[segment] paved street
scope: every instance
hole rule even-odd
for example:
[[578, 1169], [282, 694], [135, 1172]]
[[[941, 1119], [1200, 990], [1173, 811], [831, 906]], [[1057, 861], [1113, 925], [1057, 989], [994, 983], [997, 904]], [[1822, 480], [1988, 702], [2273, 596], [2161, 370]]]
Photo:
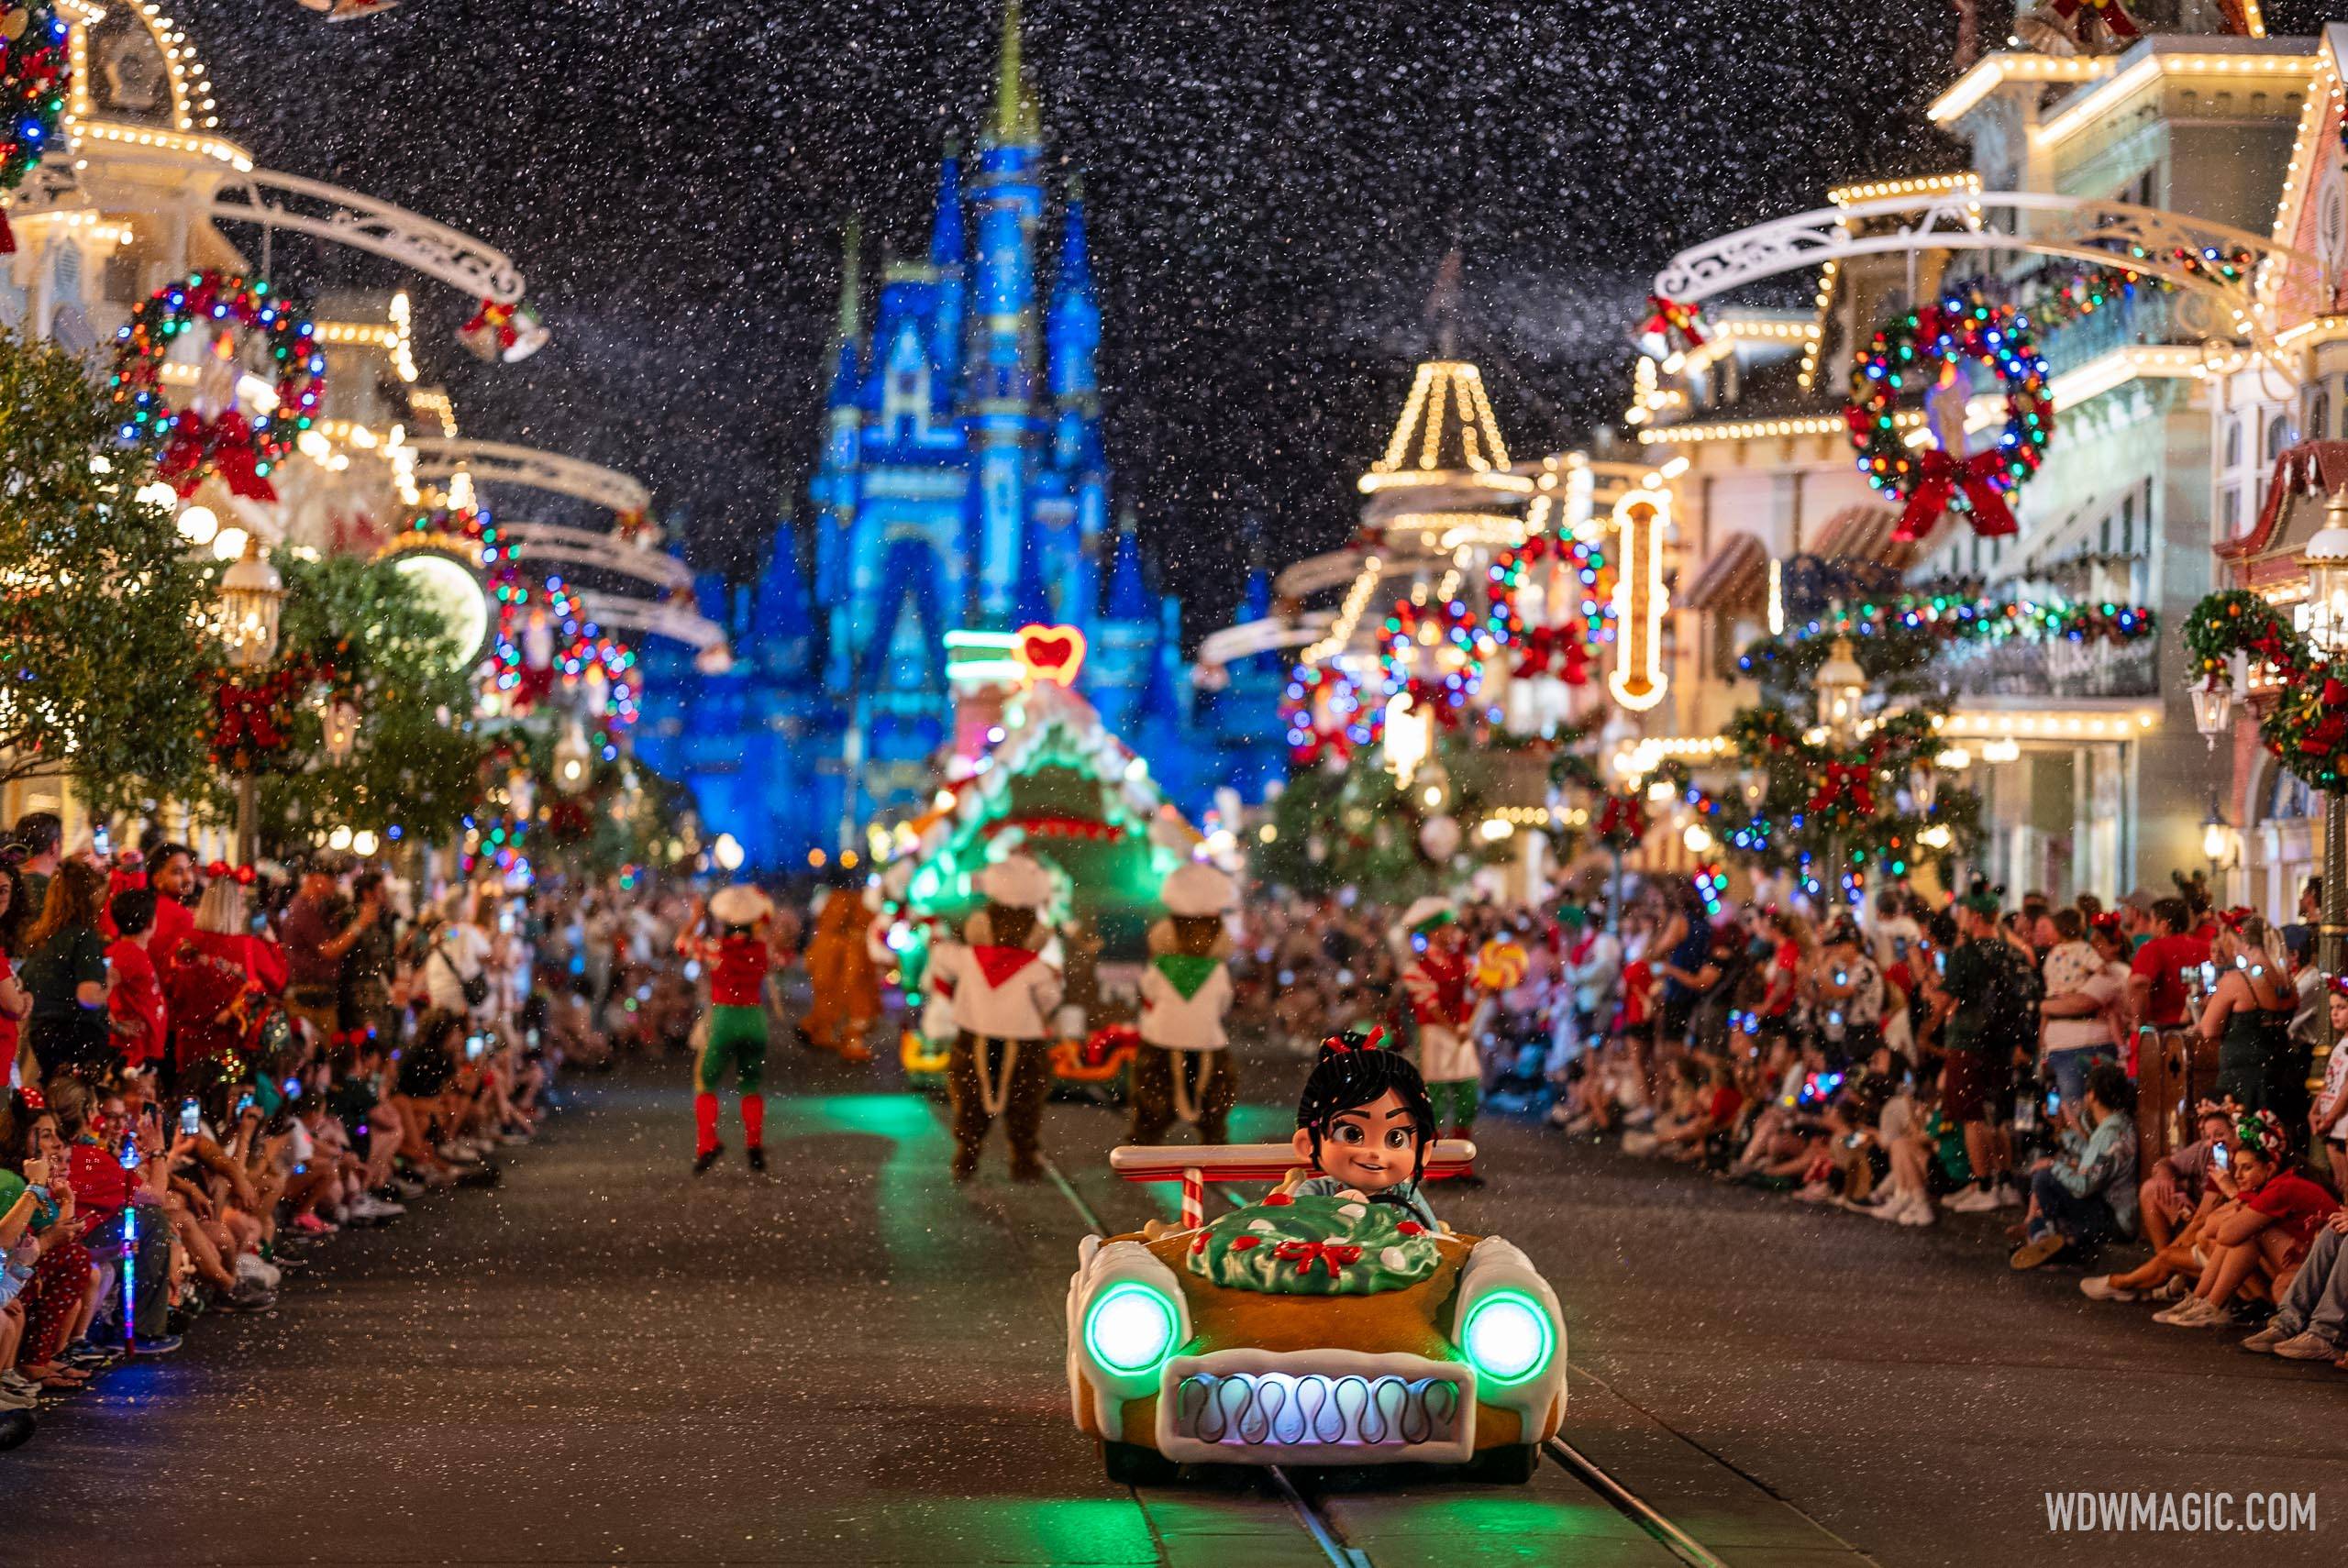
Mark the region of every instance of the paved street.
[[[119, 1373], [3, 1464], [28, 1500], [6, 1561], [137, 1564], [328, 1563], [1316, 1564], [1330, 1561], [1285, 1497], [1235, 1477], [1141, 1493], [1110, 1485], [1066, 1414], [1059, 1300], [1083, 1219], [1055, 1186], [1011, 1187], [996, 1162], [972, 1188], [949, 1184], [939, 1110], [919, 1096], [875, 1090], [879, 1075], [786, 1058], [770, 1123], [776, 1169], [761, 1180], [733, 1162], [693, 1182], [682, 1065], [581, 1086], [578, 1108], [511, 1163], [500, 1189], [426, 1203], [399, 1233], [341, 1238], [269, 1318], [204, 1322], [179, 1358]], [[2262, 1563], [2336, 1562], [2348, 1501], [2348, 1377], [2238, 1353], [2227, 1341], [2151, 1326], [2138, 1309], [2092, 1309], [2062, 1279], [2012, 1277], [1982, 1231], [1918, 1233], [1730, 1190], [1504, 1123], [1487, 1124], [1489, 1192], [1445, 1194], [1440, 1208], [1463, 1231], [1500, 1230], [1527, 1246], [1566, 1301], [1576, 1380], [1566, 1441], [1726, 1562], [1747, 1564], [2010, 1561], [2129, 1563], [2203, 1561], [2210, 1537], [2047, 1536], [2046, 1489], [2319, 1490], [2319, 1531], [2258, 1541]], [[1667, 1563], [1667, 1551], [1585, 1484], [1547, 1463], [1527, 1488], [1469, 1486], [1440, 1479], [1303, 1484], [1316, 1517], [1375, 1564]], [[1102, 1110], [1054, 1108], [1050, 1143], [1081, 1202], [1113, 1225], [1150, 1213], [1153, 1192], [1111, 1183], [1099, 1160], [1118, 1123]], [[1277, 1110], [1244, 1112], [1243, 1132], [1274, 1131]]]

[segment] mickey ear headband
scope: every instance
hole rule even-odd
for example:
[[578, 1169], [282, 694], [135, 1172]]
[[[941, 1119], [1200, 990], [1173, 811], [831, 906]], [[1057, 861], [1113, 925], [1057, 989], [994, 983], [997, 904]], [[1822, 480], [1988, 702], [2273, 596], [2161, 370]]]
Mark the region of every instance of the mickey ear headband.
[[2256, 913], [2250, 906], [2233, 906], [2222, 911], [2218, 917], [2228, 930], [2239, 933], [2247, 921]]
[[35, 1086], [28, 1085], [21, 1088], [18, 1091], [27, 1109], [35, 1112], [43, 1112], [48, 1109], [45, 1095], [40, 1088]]
[[251, 865], [242, 865], [232, 867], [223, 860], [213, 860], [205, 868], [207, 877], [215, 878], [228, 878], [240, 886], [250, 887], [255, 880], [255, 873]]

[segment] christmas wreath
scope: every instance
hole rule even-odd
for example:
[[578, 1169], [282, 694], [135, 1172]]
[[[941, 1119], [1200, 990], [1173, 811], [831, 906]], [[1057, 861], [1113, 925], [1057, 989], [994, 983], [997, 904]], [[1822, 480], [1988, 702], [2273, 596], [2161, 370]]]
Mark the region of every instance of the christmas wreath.
[[1866, 765], [1836, 761], [1826, 763], [1817, 784], [1804, 807], [1804, 815], [1824, 832], [1843, 834], [1875, 815], [1874, 768]]
[[1650, 294], [1647, 301], [1651, 314], [1642, 327], [1642, 334], [1660, 337], [1667, 353], [1683, 353], [1703, 347], [1706, 341], [1703, 321], [1698, 306], [1694, 303], [1671, 300], [1660, 294]]
[[[1487, 629], [1493, 643], [1521, 650], [1512, 672], [1515, 676], [1555, 676], [1576, 687], [1587, 684], [1594, 644], [1603, 639], [1612, 616], [1613, 572], [1598, 547], [1573, 538], [1535, 534], [1518, 548], [1497, 555], [1488, 569]], [[1542, 624], [1528, 624], [1520, 610], [1520, 595], [1528, 569], [1554, 562], [1558, 569], [1551, 581], [1557, 584], [1567, 573], [1578, 591], [1566, 606], [1546, 602]]]
[[2273, 668], [2278, 678], [2274, 702], [2258, 720], [2261, 738], [2287, 771], [2330, 794], [2348, 792], [2348, 657], [2326, 658], [2282, 613], [2257, 594], [2234, 589], [2211, 594], [2197, 604], [2185, 627], [2187, 647], [2205, 679], [2223, 680], [2229, 657], [2238, 652]]
[[[21, 0], [0, 10], [0, 191], [15, 189], [37, 167], [53, 141], [66, 103], [70, 61], [70, 30], [49, 0]], [[17, 248], [4, 214], [0, 214], [0, 254], [13, 253]]]
[[[274, 295], [268, 282], [203, 270], [165, 286], [135, 307], [129, 322], [119, 329], [109, 389], [121, 413], [121, 437], [157, 452], [157, 475], [183, 495], [191, 494], [207, 474], [217, 473], [234, 495], [267, 502], [277, 498], [267, 476], [317, 419], [325, 392], [326, 360], [305, 309]], [[273, 408], [249, 419], [233, 404], [214, 415], [174, 408], [162, 391], [161, 367], [180, 337], [193, 328], [216, 332], [214, 352], [224, 360], [233, 359], [238, 331], [260, 335], [275, 372]]]
[[[1425, 607], [1406, 600], [1395, 602], [1385, 619], [1381, 645], [1381, 666], [1390, 692], [1409, 694], [1414, 707], [1428, 707], [1446, 727], [1456, 724], [1461, 712], [1482, 688], [1483, 644], [1477, 620], [1464, 601], [1456, 598]], [[1435, 674], [1421, 673], [1417, 651], [1447, 647], [1456, 650], [1459, 661], [1456, 668]]]
[[[1875, 488], [1906, 502], [1894, 537], [1905, 541], [1920, 538], [1951, 505], [1961, 502], [1977, 533], [1985, 536], [2013, 534], [2018, 526], [2005, 498], [2035, 472], [2053, 430], [2054, 412], [2045, 361], [2034, 346], [2028, 319], [2010, 306], [1988, 302], [1976, 292], [1950, 293], [1936, 302], [1891, 319], [1855, 359], [1845, 417], [1861, 471]], [[1913, 451], [1896, 426], [1895, 411], [1899, 393], [1954, 383], [1969, 361], [1988, 366], [2003, 388], [2006, 420], [1994, 447], [1972, 456], [1934, 446]]]
[[1593, 828], [1593, 835], [1598, 843], [1614, 853], [1626, 853], [1636, 848], [1644, 840], [1648, 831], [1649, 823], [1640, 792], [1609, 792], [1600, 805]]

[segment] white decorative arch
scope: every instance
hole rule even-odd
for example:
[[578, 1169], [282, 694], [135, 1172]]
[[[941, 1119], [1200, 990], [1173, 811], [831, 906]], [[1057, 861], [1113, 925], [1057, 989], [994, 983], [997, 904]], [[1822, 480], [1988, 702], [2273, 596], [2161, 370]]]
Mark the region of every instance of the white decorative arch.
[[455, 437], [416, 436], [410, 442], [416, 451], [418, 477], [446, 479], [461, 469], [470, 473], [474, 481], [515, 484], [587, 501], [623, 515], [649, 513], [652, 497], [645, 485], [626, 474], [593, 463], [522, 446]]
[[1196, 662], [1211, 665], [1226, 665], [1261, 653], [1301, 647], [1317, 641], [1324, 634], [1335, 617], [1328, 612], [1312, 612], [1292, 620], [1276, 616], [1257, 621], [1242, 623], [1216, 631], [1202, 640]]
[[[2021, 251], [2067, 257], [2099, 264], [2120, 263], [2205, 298], [2223, 311], [2222, 328], [2253, 338], [2265, 337], [2260, 299], [2328, 286], [2324, 267], [2315, 259], [2259, 234], [2162, 209], [2048, 193], [1959, 191], [1881, 197], [1796, 215], [1733, 232], [1680, 252], [1656, 275], [1653, 292], [1665, 298], [1692, 304], [1755, 280], [1857, 256], [1929, 250]], [[2176, 259], [2176, 251], [2247, 255], [2248, 264], [2232, 282]], [[1998, 220], [2030, 232], [2009, 232]]]
[[509, 305], [521, 301], [526, 285], [518, 266], [503, 252], [462, 232], [395, 205], [321, 182], [272, 171], [257, 169], [229, 175], [209, 201], [209, 215], [217, 221], [246, 222], [294, 230], [382, 256], [447, 282], [471, 297]]
[[691, 587], [690, 573], [684, 563], [662, 550], [645, 547], [614, 534], [535, 522], [514, 523], [499, 520], [499, 540], [532, 560], [588, 567], [643, 581], [666, 591]]
[[725, 633], [717, 624], [687, 607], [674, 602], [648, 602], [590, 591], [580, 595], [588, 618], [604, 629], [662, 636], [688, 646], [700, 652], [725, 646]]

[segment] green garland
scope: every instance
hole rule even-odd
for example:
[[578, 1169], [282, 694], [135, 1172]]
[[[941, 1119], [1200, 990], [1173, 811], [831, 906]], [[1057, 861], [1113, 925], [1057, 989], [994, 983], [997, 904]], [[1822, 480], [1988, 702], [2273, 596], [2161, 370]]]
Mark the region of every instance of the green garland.
[[2244, 590], [2230, 590], [2210, 594], [2196, 605], [2186, 624], [2186, 645], [2203, 679], [2222, 680], [2231, 657], [2237, 653], [2275, 668], [2280, 677], [2273, 701], [2258, 720], [2261, 738], [2285, 768], [2312, 786], [2328, 793], [2348, 793], [2348, 656], [2328, 658], [2265, 599]]

